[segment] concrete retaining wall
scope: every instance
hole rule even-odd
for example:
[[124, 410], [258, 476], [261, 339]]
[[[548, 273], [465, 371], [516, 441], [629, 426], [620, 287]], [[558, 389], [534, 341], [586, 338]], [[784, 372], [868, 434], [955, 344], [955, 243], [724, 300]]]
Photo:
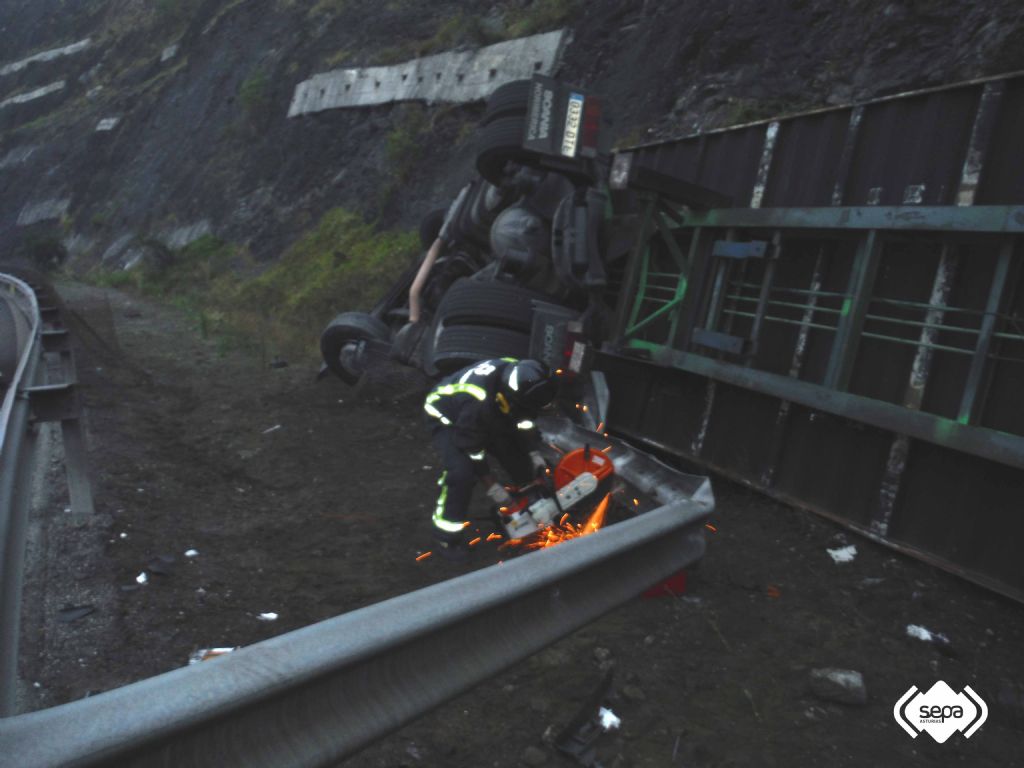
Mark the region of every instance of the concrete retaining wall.
[[335, 70], [317, 75], [297, 85], [287, 115], [293, 117], [330, 109], [379, 105], [398, 101], [421, 100], [428, 102], [470, 102], [484, 99], [500, 85], [537, 74], [551, 75], [557, 70], [563, 48], [570, 40], [569, 30], [560, 30], [491, 45], [474, 51], [450, 52], [413, 60], [393, 66]]

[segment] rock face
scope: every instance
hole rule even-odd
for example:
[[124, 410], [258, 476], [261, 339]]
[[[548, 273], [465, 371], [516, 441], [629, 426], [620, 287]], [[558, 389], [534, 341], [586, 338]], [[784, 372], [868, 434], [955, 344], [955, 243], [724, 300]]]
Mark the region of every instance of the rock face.
[[858, 671], [834, 668], [821, 668], [810, 671], [810, 685], [813, 693], [822, 699], [848, 705], [863, 705], [867, 703], [867, 693], [862, 674]]
[[[473, 126], [482, 114], [482, 104], [434, 106], [412, 103], [325, 111], [289, 120], [288, 109], [298, 84], [328, 70], [391, 64], [567, 27], [573, 39], [563, 50], [561, 76], [605, 97], [620, 143], [647, 139], [1024, 68], [1024, 25], [1017, 0], [951, 0], [922, 4], [860, 0], [849, 3], [803, 0], [764, 4], [691, 0], [649, 0], [643, 3], [591, 0], [582, 11], [543, 17], [538, 9], [556, 4], [510, 0], [490, 3], [414, 0], [397, 3], [238, 3], [231, 0], [183, 0], [177, 3], [143, 3], [108, 0], [70, 5], [57, 0], [0, 0], [0, 170], [0, 251], [9, 252], [40, 236], [93, 243], [71, 257], [87, 268], [126, 232], [142, 240], [208, 219], [213, 235], [245, 245], [258, 260], [274, 259], [327, 209], [341, 205], [361, 212], [384, 226], [415, 227], [426, 212], [446, 203], [473, 171]], [[58, 218], [18, 217], [25, 207], [52, 200], [71, 201]]]

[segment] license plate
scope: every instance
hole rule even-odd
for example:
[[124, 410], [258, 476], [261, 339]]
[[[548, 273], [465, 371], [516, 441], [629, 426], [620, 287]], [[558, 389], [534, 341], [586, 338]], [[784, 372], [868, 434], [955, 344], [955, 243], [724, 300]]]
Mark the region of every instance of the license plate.
[[576, 153], [582, 116], [584, 100], [583, 95], [575, 92], [570, 94], [567, 109], [565, 126], [562, 143], [561, 154], [566, 157], [574, 157]]

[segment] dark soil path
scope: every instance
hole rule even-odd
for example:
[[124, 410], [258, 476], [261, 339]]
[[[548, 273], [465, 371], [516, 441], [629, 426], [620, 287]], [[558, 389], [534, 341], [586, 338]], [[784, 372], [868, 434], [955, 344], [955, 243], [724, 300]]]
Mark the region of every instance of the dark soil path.
[[[277, 368], [201, 339], [183, 314], [112, 291], [67, 284], [60, 287], [75, 315], [98, 509], [94, 520], [75, 521], [57, 487], [42, 515], [44, 531], [29, 582], [22, 667], [28, 707], [46, 707], [182, 666], [197, 648], [245, 645], [456, 575], [436, 558], [415, 562], [427, 545], [437, 466], [420, 423], [417, 400], [398, 389], [369, 388], [386, 399], [378, 403], [331, 380], [314, 383], [314, 360]], [[604, 766], [737, 766], [1024, 765], [1024, 608], [938, 571], [849, 535], [809, 514], [787, 508], [724, 481], [715, 482], [717, 533], [709, 533], [708, 555], [690, 574], [686, 596], [637, 600], [356, 756], [347, 765], [370, 767], [568, 765], [544, 739], [570, 719], [610, 666], [615, 670], [615, 709], [624, 725], [603, 739], [600, 758]], [[989, 703], [989, 722], [967, 742], [958, 734], [941, 746], [925, 734], [913, 741], [893, 722], [892, 705], [913, 684], [925, 690], [941, 678], [957, 691], [968, 683]], [[865, 706], [842, 705], [817, 698], [809, 688], [810, 670], [822, 666], [862, 671], [868, 692]], [[952, 648], [944, 650], [906, 635], [909, 623], [947, 634]], [[68, 603], [94, 605], [94, 612], [69, 624], [58, 622], [58, 611]], [[854, 561], [836, 565], [825, 550], [846, 543], [857, 545]], [[258, 619], [265, 611], [279, 614], [276, 622]]]

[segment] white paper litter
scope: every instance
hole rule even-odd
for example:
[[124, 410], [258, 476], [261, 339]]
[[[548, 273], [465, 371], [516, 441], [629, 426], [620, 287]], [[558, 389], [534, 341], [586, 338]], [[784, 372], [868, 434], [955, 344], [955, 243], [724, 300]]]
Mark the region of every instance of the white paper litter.
[[618, 728], [621, 724], [621, 719], [618, 717], [609, 709], [601, 707], [598, 714], [601, 726], [603, 730], [607, 731]]
[[258, 614], [257, 618], [263, 621], [276, 621], [278, 618], [278, 614], [273, 612], [267, 612]]
[[188, 662], [190, 666], [216, 657], [230, 653], [238, 649], [240, 646], [234, 647], [225, 647], [205, 649], [199, 649], [190, 656]]
[[837, 564], [853, 561], [857, 554], [857, 550], [855, 545], [849, 545], [847, 546], [835, 549], [826, 549], [827, 552]]
[[268, 434], [280, 429], [281, 429], [281, 425], [277, 424], [263, 431], [262, 434]]
[[199, 554], [198, 550], [192, 549], [188, 549], [184, 554], [185, 557], [192, 558], [197, 557]]
[[126, 532], [122, 532], [118, 535], [120, 539], [124, 540], [128, 538], [128, 534]]
[[141, 572], [135, 579], [136, 582], [141, 585], [145, 585], [148, 581], [148, 577], [145, 572]]
[[926, 642], [935, 642], [948, 645], [950, 642], [947, 636], [941, 633], [935, 633], [919, 625], [908, 625], [906, 629], [907, 635]]

